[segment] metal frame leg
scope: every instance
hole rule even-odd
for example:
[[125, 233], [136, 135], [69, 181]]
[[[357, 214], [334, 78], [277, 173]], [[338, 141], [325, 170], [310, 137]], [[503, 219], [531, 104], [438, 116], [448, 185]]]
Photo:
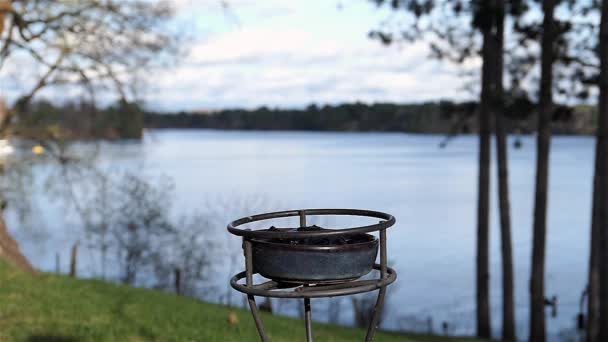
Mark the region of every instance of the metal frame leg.
[[[386, 285], [381, 287], [379, 291], [375, 307], [374, 308], [372, 319], [368, 328], [365, 340], [366, 342], [370, 342], [374, 340], [375, 334], [377, 330], [379, 323], [380, 316], [383, 308], [386, 291]], [[387, 258], [386, 235], [386, 229], [380, 231], [380, 253], [381, 275], [382, 280], [386, 279], [387, 275]]]
[[[304, 313], [306, 332], [306, 338], [307, 342], [313, 342], [312, 327], [311, 306], [309, 298], [304, 298]], [[304, 210], [300, 210], [299, 213], [300, 223], [300, 227], [306, 227], [307, 222], [306, 221], [306, 214]]]
[[[260, 340], [263, 342], [268, 342], [268, 337], [265, 331], [257, 305], [255, 299], [254, 295], [247, 295], [248, 301], [256, 327], [260, 336]], [[245, 254], [246, 264], [246, 282], [247, 286], [253, 286], [253, 276], [252, 253], [252, 249], [251, 242], [244, 238], [243, 242]]]
[[263, 342], [268, 342], [268, 338], [265, 332], [264, 328], [255, 299], [256, 298], [252, 295], [248, 295], [248, 301], [258, 332], [260, 336], [260, 340]]
[[305, 297], [304, 302], [305, 318], [306, 334], [306, 338], [307, 342], [313, 342], [311, 315], [311, 310], [310, 299]]
[[367, 342], [373, 341], [378, 327], [380, 315], [382, 311], [386, 291], [386, 287], [382, 287], [379, 292], [376, 304], [374, 310], [372, 320], [368, 328], [365, 340]]

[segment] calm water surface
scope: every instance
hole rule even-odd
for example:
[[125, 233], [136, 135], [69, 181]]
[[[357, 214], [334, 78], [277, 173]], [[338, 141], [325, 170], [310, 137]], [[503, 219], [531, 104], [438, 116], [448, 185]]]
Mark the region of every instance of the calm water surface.
[[[103, 144], [102, 164], [140, 168], [151, 174], [166, 174], [174, 179], [176, 188], [174, 208], [193, 211], [209, 198], [244, 195], [264, 197], [266, 205], [256, 206], [257, 211], [281, 209], [330, 207], [361, 208], [385, 211], [397, 217], [397, 225], [389, 231], [389, 260], [398, 273], [398, 283], [390, 288], [384, 328], [412, 327], [412, 315], [423, 320], [430, 316], [437, 331], [442, 321], [449, 321], [456, 333], [474, 333], [476, 201], [477, 181], [477, 139], [473, 136], [458, 137], [442, 150], [438, 147], [443, 136], [369, 133], [234, 132], [200, 130], [153, 130], [146, 133], [143, 143]], [[586, 279], [591, 203], [591, 188], [594, 142], [589, 137], [558, 137], [553, 140], [551, 159], [546, 282], [548, 295], [559, 296], [558, 317], [548, 319], [548, 328], [555, 336], [561, 329], [572, 327]], [[523, 137], [523, 148], [509, 150], [512, 214], [517, 300], [517, 318], [521, 337], [527, 333], [528, 284], [531, 251], [535, 150], [534, 137]], [[26, 253], [41, 269], [54, 270], [56, 252], [60, 250], [66, 259], [68, 247], [79, 237], [76, 228], [67, 223], [69, 219], [48, 200], [39, 205], [41, 214], [34, 230], [19, 229], [16, 221], [12, 226]], [[496, 334], [500, 326], [500, 255], [499, 230], [494, 181], [492, 192], [491, 270], [493, 321]], [[236, 270], [228, 270], [222, 266], [222, 283]], [[349, 313], [343, 322], [351, 321]], [[492, 175], [497, 171], [493, 164]]]

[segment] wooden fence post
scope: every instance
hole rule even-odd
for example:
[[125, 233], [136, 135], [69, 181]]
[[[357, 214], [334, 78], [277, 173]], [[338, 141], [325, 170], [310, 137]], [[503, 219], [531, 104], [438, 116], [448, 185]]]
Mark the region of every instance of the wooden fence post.
[[79, 242], [76, 242], [73, 246], [71, 250], [70, 270], [70, 274], [69, 272], [70, 277], [75, 277], [76, 275], [77, 262], [77, 258], [78, 248]]
[[55, 270], [56, 274], [60, 274], [61, 272], [60, 260], [60, 256], [59, 252], [57, 252], [55, 258]]
[[181, 270], [178, 268], [177, 267], [174, 271], [175, 290], [175, 291], [178, 296], [181, 295]]

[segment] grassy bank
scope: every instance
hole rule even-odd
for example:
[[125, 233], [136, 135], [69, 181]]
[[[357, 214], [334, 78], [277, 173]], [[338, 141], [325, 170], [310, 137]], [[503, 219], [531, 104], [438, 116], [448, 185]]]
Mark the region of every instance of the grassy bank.
[[[57, 275], [43, 274], [35, 276], [27, 275], [0, 261], [0, 341], [80, 341], [84, 340], [107, 341], [257, 341], [257, 334], [249, 312], [207, 303], [150, 290], [133, 288], [89, 280], [79, 280]], [[264, 320], [272, 341], [302, 341], [304, 337], [303, 321], [266, 315]], [[316, 341], [362, 341], [364, 334], [363, 330], [316, 323], [314, 329]], [[380, 333], [376, 341], [442, 341], [446, 338], [425, 336], [412, 336], [384, 333]], [[234, 312], [238, 318], [238, 324], [228, 324], [229, 312]]]

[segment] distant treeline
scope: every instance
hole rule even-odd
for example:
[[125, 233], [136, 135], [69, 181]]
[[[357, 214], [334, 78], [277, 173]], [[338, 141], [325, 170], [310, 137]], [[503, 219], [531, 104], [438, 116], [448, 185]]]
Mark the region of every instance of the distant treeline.
[[104, 108], [99, 108], [87, 102], [67, 102], [59, 105], [43, 100], [30, 103], [17, 117], [14, 127], [13, 134], [24, 136], [33, 136], [40, 137], [50, 133], [57, 138], [73, 139], [141, 139], [143, 131], [144, 113], [137, 105], [120, 102]]
[[[293, 130], [316, 131], [380, 131], [445, 134], [476, 133], [478, 129], [476, 114], [478, 104], [474, 102], [460, 102], [440, 101], [415, 104], [397, 104], [387, 103], [367, 104], [359, 103], [321, 106], [311, 105], [303, 109], [275, 109], [264, 107], [252, 110], [230, 109], [213, 112], [145, 113], [144, 126], [151, 128], [203, 128], [237, 130]], [[595, 117], [594, 110], [588, 106], [568, 107], [558, 106], [554, 116], [554, 132], [560, 134], [591, 134], [595, 127]], [[507, 109], [508, 114], [507, 127], [508, 131], [525, 133], [534, 132], [536, 125], [535, 105], [529, 101], [517, 100], [508, 104]]]
[[[213, 112], [184, 112], [174, 113], [146, 111], [134, 104], [119, 103], [103, 108], [98, 108], [86, 102], [70, 102], [59, 105], [46, 101], [38, 101], [30, 104], [24, 112], [19, 114], [15, 132], [24, 136], [30, 132], [39, 137], [41, 130], [58, 133], [65, 139], [140, 139], [144, 128], [197, 128], [239, 130], [291, 130], [314, 131], [364, 131], [451, 134], [476, 133], [478, 129], [476, 112], [479, 105], [475, 102], [457, 102], [444, 101], [415, 104], [395, 104], [387, 103], [367, 104], [359, 103], [321, 106], [311, 105], [303, 109], [272, 109], [264, 106], [254, 110], [230, 109]], [[554, 116], [553, 129], [556, 134], [590, 134], [594, 132], [596, 119], [594, 107], [588, 106], [558, 107]], [[533, 104], [528, 102], [513, 103], [508, 109], [507, 129], [511, 132], [529, 133], [535, 131], [536, 117]]]
[[319, 106], [311, 105], [303, 109], [274, 109], [263, 107], [254, 110], [232, 109], [208, 113], [189, 113], [183, 112], [172, 114], [156, 114], [148, 113], [145, 117], [145, 126], [152, 128], [205, 128], [239, 130], [293, 130], [316, 131], [384, 131], [430, 133], [446, 133], [455, 129], [464, 132], [475, 131], [475, 124], [469, 120], [469, 114], [475, 111], [476, 103], [429, 102], [418, 104], [400, 104], [380, 103], [371, 105], [360, 103]]

